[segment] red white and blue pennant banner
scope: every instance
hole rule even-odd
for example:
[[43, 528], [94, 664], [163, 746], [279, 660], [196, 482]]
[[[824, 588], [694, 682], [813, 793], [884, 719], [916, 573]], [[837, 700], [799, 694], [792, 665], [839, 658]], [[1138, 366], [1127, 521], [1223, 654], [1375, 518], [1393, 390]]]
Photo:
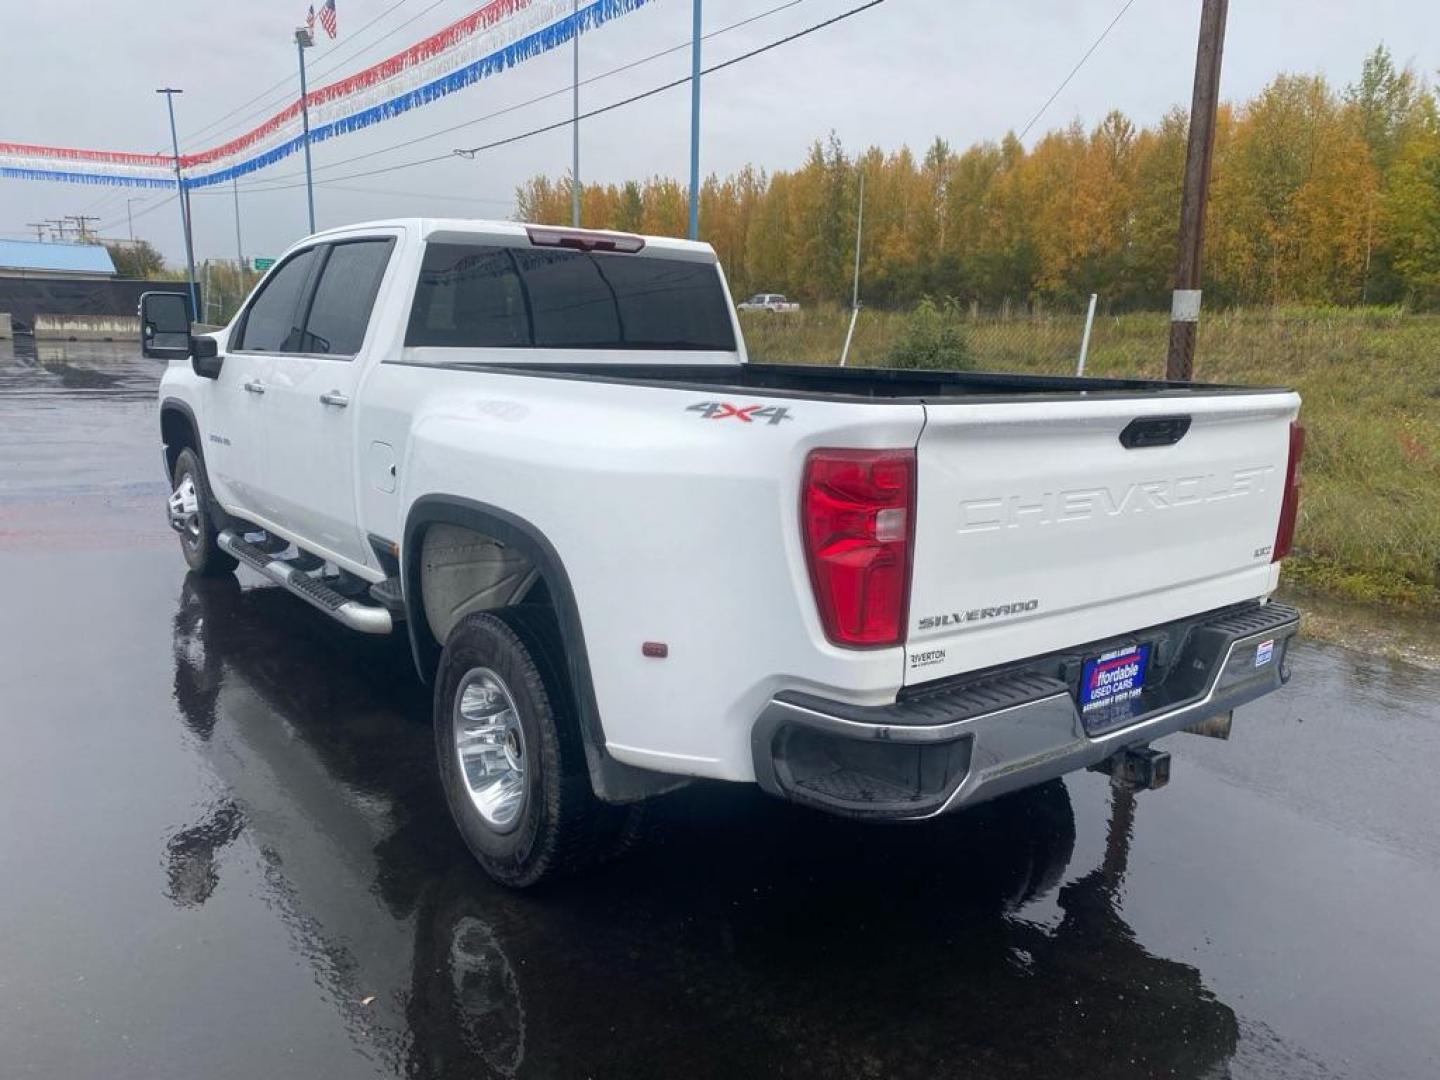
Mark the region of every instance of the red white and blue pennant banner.
[[[576, 36], [641, 7], [649, 0], [593, 0], [573, 11], [573, 0], [491, 0], [476, 11], [410, 47], [348, 77], [310, 91], [307, 100], [312, 143], [373, 126], [465, 88], [569, 42]], [[0, 178], [26, 179], [173, 189], [176, 185], [173, 156], [0, 142]], [[179, 157], [185, 188], [210, 186], [262, 169], [302, 148], [301, 106], [298, 100], [253, 129], [221, 145]]]

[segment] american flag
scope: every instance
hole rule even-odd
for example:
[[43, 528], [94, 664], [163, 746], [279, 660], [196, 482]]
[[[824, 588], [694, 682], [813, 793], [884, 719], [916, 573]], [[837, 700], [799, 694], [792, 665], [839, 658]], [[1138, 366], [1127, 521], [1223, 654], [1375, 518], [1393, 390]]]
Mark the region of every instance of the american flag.
[[329, 37], [333, 40], [337, 35], [337, 28], [335, 0], [326, 0], [319, 13], [319, 20]]
[[309, 8], [306, 20], [306, 26], [309, 33], [313, 39], [316, 16], [313, 3]]

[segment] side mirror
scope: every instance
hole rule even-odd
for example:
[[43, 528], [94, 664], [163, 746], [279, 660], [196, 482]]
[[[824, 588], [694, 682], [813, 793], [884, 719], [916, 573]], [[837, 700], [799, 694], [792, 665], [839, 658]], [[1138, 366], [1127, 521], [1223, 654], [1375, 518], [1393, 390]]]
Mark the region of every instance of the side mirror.
[[183, 295], [171, 292], [146, 292], [140, 296], [139, 311], [142, 353], [147, 357], [169, 360], [185, 358], [190, 355], [190, 319], [187, 300]]
[[190, 351], [192, 367], [196, 375], [206, 378], [217, 379], [221, 373], [223, 358], [218, 355], [217, 341], [209, 337], [190, 337]]
[[196, 375], [207, 378], [218, 378], [223, 363], [214, 340], [206, 337], [192, 337], [188, 301], [184, 295], [172, 292], [146, 292], [140, 296], [139, 312], [142, 354], [147, 357], [169, 360], [190, 358]]

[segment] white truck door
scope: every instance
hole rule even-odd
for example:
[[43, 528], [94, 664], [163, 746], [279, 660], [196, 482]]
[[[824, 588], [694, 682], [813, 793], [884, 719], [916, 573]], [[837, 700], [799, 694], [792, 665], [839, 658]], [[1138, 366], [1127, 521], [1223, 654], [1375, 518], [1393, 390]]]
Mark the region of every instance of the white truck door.
[[275, 359], [297, 333], [297, 312], [315, 265], [315, 250], [305, 249], [290, 256], [270, 273], [235, 323], [219, 377], [206, 387], [203, 402], [207, 475], [222, 503], [238, 514], [271, 517], [274, 510], [266, 482], [268, 417], [274, 408], [269, 382]]
[[274, 504], [275, 521], [300, 536], [319, 554], [339, 556], [362, 564], [374, 561], [358, 523], [356, 496], [355, 398], [363, 367], [363, 351], [374, 304], [395, 241], [387, 237], [339, 241], [325, 246], [297, 348], [277, 356], [270, 380], [267, 487]]

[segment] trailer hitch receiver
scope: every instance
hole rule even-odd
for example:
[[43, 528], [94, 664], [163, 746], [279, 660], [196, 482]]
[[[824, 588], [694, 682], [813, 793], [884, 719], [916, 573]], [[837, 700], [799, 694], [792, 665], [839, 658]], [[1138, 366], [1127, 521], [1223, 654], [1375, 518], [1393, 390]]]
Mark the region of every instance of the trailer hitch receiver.
[[1109, 773], [1113, 786], [1130, 790], [1154, 790], [1164, 787], [1170, 780], [1170, 753], [1146, 746], [1124, 749], [1102, 763], [1102, 768]]

